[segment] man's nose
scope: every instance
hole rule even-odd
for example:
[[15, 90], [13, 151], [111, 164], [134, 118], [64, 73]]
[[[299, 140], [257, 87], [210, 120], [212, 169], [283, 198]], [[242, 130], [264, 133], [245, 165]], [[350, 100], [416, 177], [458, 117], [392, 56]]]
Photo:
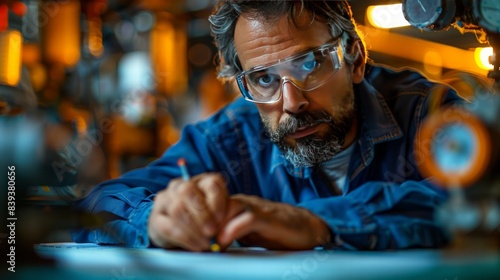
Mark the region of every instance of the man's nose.
[[296, 114], [300, 113], [306, 109], [309, 103], [309, 101], [305, 98], [301, 89], [296, 86], [289, 80], [282, 81], [282, 86], [283, 109], [285, 113], [292, 114]]

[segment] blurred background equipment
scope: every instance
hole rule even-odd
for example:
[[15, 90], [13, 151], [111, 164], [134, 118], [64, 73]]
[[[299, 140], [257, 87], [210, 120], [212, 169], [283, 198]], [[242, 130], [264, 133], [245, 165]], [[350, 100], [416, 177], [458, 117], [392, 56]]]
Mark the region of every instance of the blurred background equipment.
[[[96, 218], [68, 211], [70, 204], [90, 191], [96, 184], [135, 168], [144, 166], [158, 157], [179, 138], [179, 130], [184, 124], [206, 117], [231, 99], [218, 96], [234, 96], [234, 91], [220, 95], [220, 86], [216, 88], [217, 98], [210, 99], [210, 106], [205, 106], [206, 96], [202, 98], [198, 92], [202, 77], [216, 70], [213, 61], [215, 50], [209, 34], [207, 17], [213, 7], [211, 1], [191, 1], [67, 0], [0, 0], [0, 169], [16, 166], [16, 202], [18, 219], [24, 221], [17, 234], [18, 252], [29, 254], [32, 250], [32, 244], [46, 240], [69, 241], [67, 231], [70, 227], [100, 224]], [[5, 227], [1, 228], [0, 243], [5, 244]], [[6, 206], [7, 192], [1, 191], [0, 198]], [[6, 185], [7, 176], [0, 176], [0, 186]], [[1, 211], [1, 221], [6, 221], [6, 211]]]
[[[437, 216], [455, 235], [455, 245], [485, 249], [500, 250], [500, 174], [498, 170], [500, 163], [500, 149], [497, 144], [500, 140], [500, 98], [499, 94], [500, 86], [500, 1], [492, 0], [427, 1], [421, 0], [403, 0], [402, 5], [405, 17], [412, 25], [427, 31], [436, 31], [454, 27], [465, 32], [473, 32], [479, 35], [477, 39], [491, 44], [492, 51], [488, 61], [493, 67], [486, 76], [491, 80], [484, 80], [479, 77], [467, 76], [459, 73], [444, 82], [450, 83], [461, 92], [467, 92], [472, 97], [471, 102], [463, 107], [451, 107], [430, 111], [434, 113], [424, 122], [419, 132], [419, 142], [415, 144], [420, 169], [423, 174], [434, 178], [442, 186], [450, 190], [450, 197]], [[478, 244], [478, 239], [484, 243]]]
[[212, 61], [216, 51], [209, 34], [207, 17], [213, 7], [210, 1], [123, 1], [92, 0], [88, 1], [26, 0], [22, 1], [0, 0], [0, 106], [2, 135], [11, 135], [1, 141], [2, 165], [16, 165], [22, 174], [33, 174], [19, 179], [18, 185], [22, 187], [72, 185], [90, 187], [107, 178], [116, 177], [129, 170], [147, 164], [179, 139], [178, 131], [184, 124], [207, 116], [234, 97], [234, 93], [219, 94], [221, 86], [214, 86], [217, 95], [210, 98], [202, 97], [198, 92], [202, 78], [216, 72]]

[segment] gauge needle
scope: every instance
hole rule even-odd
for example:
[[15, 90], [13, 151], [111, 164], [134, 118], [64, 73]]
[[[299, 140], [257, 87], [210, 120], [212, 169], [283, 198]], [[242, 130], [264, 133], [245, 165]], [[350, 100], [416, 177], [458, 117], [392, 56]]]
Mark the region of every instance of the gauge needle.
[[496, 11], [500, 11], [500, 8], [498, 7], [489, 6], [483, 5], [482, 8], [486, 10], [487, 9], [493, 10]]
[[418, 0], [418, 2], [424, 12], [426, 12], [426, 10], [424, 6], [421, 2], [421, 0]]

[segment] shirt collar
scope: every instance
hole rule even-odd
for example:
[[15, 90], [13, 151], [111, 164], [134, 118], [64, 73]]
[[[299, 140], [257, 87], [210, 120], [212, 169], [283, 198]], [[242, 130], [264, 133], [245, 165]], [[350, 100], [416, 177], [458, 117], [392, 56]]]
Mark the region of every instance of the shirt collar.
[[392, 113], [390, 108], [383, 97], [381, 93], [376, 90], [372, 85], [365, 80], [361, 84], [357, 86], [355, 92], [357, 100], [358, 108], [361, 119], [361, 128], [360, 133], [362, 137], [365, 137], [375, 144], [400, 138], [403, 134]]

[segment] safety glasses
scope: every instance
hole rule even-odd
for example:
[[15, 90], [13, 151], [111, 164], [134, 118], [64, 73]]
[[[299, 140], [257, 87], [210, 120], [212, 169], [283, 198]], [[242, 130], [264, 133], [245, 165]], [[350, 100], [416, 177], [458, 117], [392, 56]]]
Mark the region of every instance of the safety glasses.
[[342, 54], [339, 45], [338, 38], [335, 42], [326, 44], [312, 50], [283, 59], [269, 65], [258, 66], [242, 72], [235, 77], [240, 91], [246, 100], [256, 103], [272, 103], [278, 101], [282, 95], [282, 85], [288, 81], [303, 91], [311, 91], [323, 85], [341, 68], [342, 62]]

